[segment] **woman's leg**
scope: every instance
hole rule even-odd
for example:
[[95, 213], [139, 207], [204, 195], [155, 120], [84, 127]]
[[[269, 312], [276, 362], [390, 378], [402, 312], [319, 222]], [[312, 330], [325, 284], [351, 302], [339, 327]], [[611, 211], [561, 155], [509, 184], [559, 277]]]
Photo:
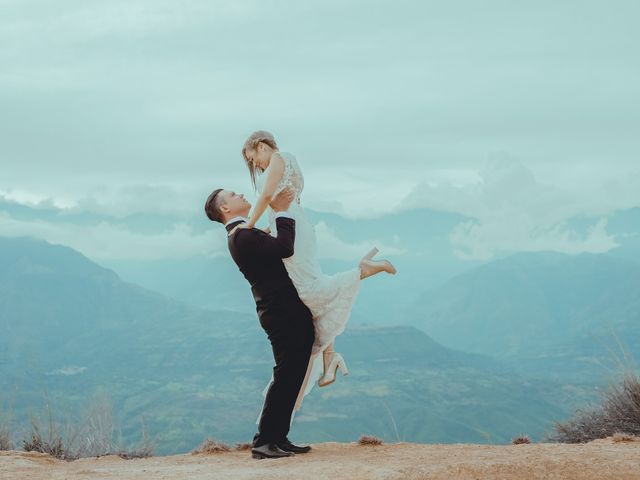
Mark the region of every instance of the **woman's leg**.
[[326, 375], [327, 369], [332, 358], [334, 350], [333, 347], [333, 342], [331, 342], [323, 351], [323, 362], [324, 370], [323, 375]]

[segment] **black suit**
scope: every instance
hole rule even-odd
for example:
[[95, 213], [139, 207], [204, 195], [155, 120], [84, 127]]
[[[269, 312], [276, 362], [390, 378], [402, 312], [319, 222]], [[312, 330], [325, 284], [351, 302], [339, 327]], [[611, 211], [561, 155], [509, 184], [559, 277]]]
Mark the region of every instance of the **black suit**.
[[[276, 218], [278, 236], [275, 238], [259, 229], [240, 229], [228, 237], [228, 246], [232, 257], [251, 286], [260, 323], [271, 343], [275, 362], [273, 369], [274, 380], [267, 393], [258, 429], [253, 441], [254, 447], [273, 442], [277, 443], [286, 439], [295, 402], [305, 376], [314, 340], [314, 331], [311, 312], [300, 299], [282, 261], [294, 254], [295, 220], [284, 217]], [[226, 227], [229, 232], [241, 221], [230, 224]]]

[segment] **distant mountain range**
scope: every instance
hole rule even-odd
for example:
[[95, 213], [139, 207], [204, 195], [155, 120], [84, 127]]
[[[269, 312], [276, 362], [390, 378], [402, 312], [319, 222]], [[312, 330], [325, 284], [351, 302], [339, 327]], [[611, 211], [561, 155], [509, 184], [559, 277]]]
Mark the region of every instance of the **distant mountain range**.
[[[253, 313], [195, 308], [121, 280], [114, 272], [101, 267], [71, 249], [28, 238], [0, 238], [0, 392], [12, 406], [15, 428], [26, 429], [28, 412], [43, 413], [46, 391], [55, 413], [77, 412], [90, 395], [99, 389], [109, 392], [126, 441], [138, 440], [143, 419], [157, 445], [157, 453], [165, 454], [188, 451], [209, 436], [225, 441], [248, 441], [255, 431], [255, 421], [263, 398], [259, 394], [268, 380], [273, 363], [270, 346]], [[542, 379], [534, 382], [514, 373], [510, 367], [487, 356], [465, 353], [439, 345], [418, 329], [408, 326], [352, 326], [335, 343], [349, 364], [351, 374], [322, 389], [317, 387], [307, 398], [293, 425], [293, 437], [306, 441], [351, 441], [364, 432], [387, 439], [426, 442], [508, 442], [511, 437], [524, 431], [535, 438], [548, 431], [554, 420], [564, 419], [573, 408], [593, 398], [592, 385], [563, 385]]]
[[551, 369], [546, 374], [573, 376], [580, 374], [593, 378], [615, 364], [615, 355], [622, 357], [621, 345], [636, 358], [640, 358], [640, 264], [610, 255], [581, 254], [567, 255], [550, 252], [518, 253], [452, 278], [440, 287], [424, 292], [413, 308], [412, 324], [419, 327], [445, 345], [466, 351], [490, 355], [529, 371]]
[[[367, 219], [352, 219], [336, 214], [306, 209], [314, 224], [323, 224], [346, 244], [363, 244], [363, 252], [374, 243], [396, 247], [404, 251], [403, 255], [394, 255], [382, 249], [379, 258], [389, 257], [398, 268], [398, 275], [394, 277], [383, 275], [368, 279], [361, 290], [353, 310], [352, 324], [365, 323], [375, 325], [400, 325], [408, 323], [407, 318], [415, 313], [411, 308], [426, 291], [439, 287], [452, 277], [469, 271], [488, 262], [461, 259], [454, 255], [450, 235], [458, 224], [474, 219], [459, 214], [420, 208]], [[221, 256], [213, 258], [202, 255], [180, 260], [164, 259], [151, 261], [135, 260], [100, 260], [101, 265], [112, 269], [124, 280], [164, 294], [193, 306], [211, 309], [228, 309], [253, 313], [251, 297], [245, 282], [228, 255], [224, 251]], [[224, 236], [223, 227], [209, 223], [200, 211], [178, 216], [170, 213], [137, 213], [121, 216], [88, 212], [81, 208], [68, 210], [49, 206], [29, 207], [0, 197], [0, 211], [17, 220], [58, 225], [89, 226], [108, 224], [141, 235], [167, 233], [177, 224], [183, 224], [195, 234], [217, 230]], [[611, 255], [640, 263], [640, 207], [615, 212], [607, 215], [607, 232], [615, 237], [620, 246], [610, 251]], [[573, 217], [566, 225], [579, 236], [584, 236], [603, 215]], [[353, 268], [359, 258], [348, 261], [326, 259], [322, 261], [323, 269], [329, 273]], [[497, 260], [511, 254], [505, 251]]]
[[[389, 258], [400, 272], [394, 277], [381, 275], [365, 280], [354, 307], [352, 322], [379, 325], [405, 324], [405, 310], [426, 288], [437, 286], [453, 275], [466, 271], [485, 262], [462, 260], [454, 255], [448, 236], [453, 228], [466, 218], [456, 214], [444, 213], [426, 209], [416, 209], [377, 219], [350, 220], [335, 214], [307, 211], [311, 220], [316, 225], [323, 223], [331, 229], [337, 237], [350, 244], [364, 243], [368, 246], [360, 253], [365, 254], [368, 248], [377, 244], [382, 249], [377, 258]], [[249, 312], [253, 308], [246, 284], [229, 255], [214, 257], [197, 256], [189, 259], [145, 261], [125, 260], [107, 260], [101, 263], [117, 272], [123, 279], [165, 294], [189, 304], [205, 308], [231, 308]], [[355, 268], [360, 257], [356, 257], [349, 261], [322, 258], [321, 262], [324, 272], [331, 273]], [[407, 252], [401, 255], [390, 255], [381, 245], [399, 245]], [[222, 227], [210, 224], [209, 228], [220, 229], [220, 235], [224, 234]]]

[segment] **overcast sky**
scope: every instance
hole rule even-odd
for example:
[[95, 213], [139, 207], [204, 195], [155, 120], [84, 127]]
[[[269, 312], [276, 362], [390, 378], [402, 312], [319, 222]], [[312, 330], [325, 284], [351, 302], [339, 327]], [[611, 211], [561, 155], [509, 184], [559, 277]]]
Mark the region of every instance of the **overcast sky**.
[[[640, 77], [639, 34], [640, 3], [633, 1], [297, 1], [165, 1], [161, 0], [59, 1], [0, 0], [0, 196], [29, 204], [44, 200], [59, 206], [124, 214], [157, 209], [201, 215], [204, 197], [218, 185], [250, 193], [250, 181], [239, 151], [245, 138], [255, 128], [273, 131], [281, 149], [296, 154], [305, 174], [305, 206], [357, 217], [417, 207], [430, 207], [475, 215], [491, 233], [461, 229], [455, 233], [488, 249], [513, 218], [527, 217], [523, 235], [513, 243], [536, 241], [532, 232], [557, 227], [571, 214], [599, 214], [640, 205]], [[594, 237], [601, 250], [613, 244], [601, 224]], [[541, 244], [567, 241], [566, 230]], [[523, 188], [540, 200], [522, 197]]]

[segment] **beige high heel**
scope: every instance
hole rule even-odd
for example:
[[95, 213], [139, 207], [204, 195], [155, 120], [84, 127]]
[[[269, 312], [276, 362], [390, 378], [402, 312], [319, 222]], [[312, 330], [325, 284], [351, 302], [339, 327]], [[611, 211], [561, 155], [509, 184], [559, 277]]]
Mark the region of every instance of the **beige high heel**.
[[360, 260], [371, 260], [379, 251], [376, 247], [374, 247]]
[[332, 383], [336, 380], [337, 371], [339, 368], [342, 373], [344, 377], [349, 374], [346, 363], [341, 355], [332, 350], [327, 352], [334, 354], [326, 370], [321, 378], [317, 382], [319, 387], [323, 387], [328, 385]]

